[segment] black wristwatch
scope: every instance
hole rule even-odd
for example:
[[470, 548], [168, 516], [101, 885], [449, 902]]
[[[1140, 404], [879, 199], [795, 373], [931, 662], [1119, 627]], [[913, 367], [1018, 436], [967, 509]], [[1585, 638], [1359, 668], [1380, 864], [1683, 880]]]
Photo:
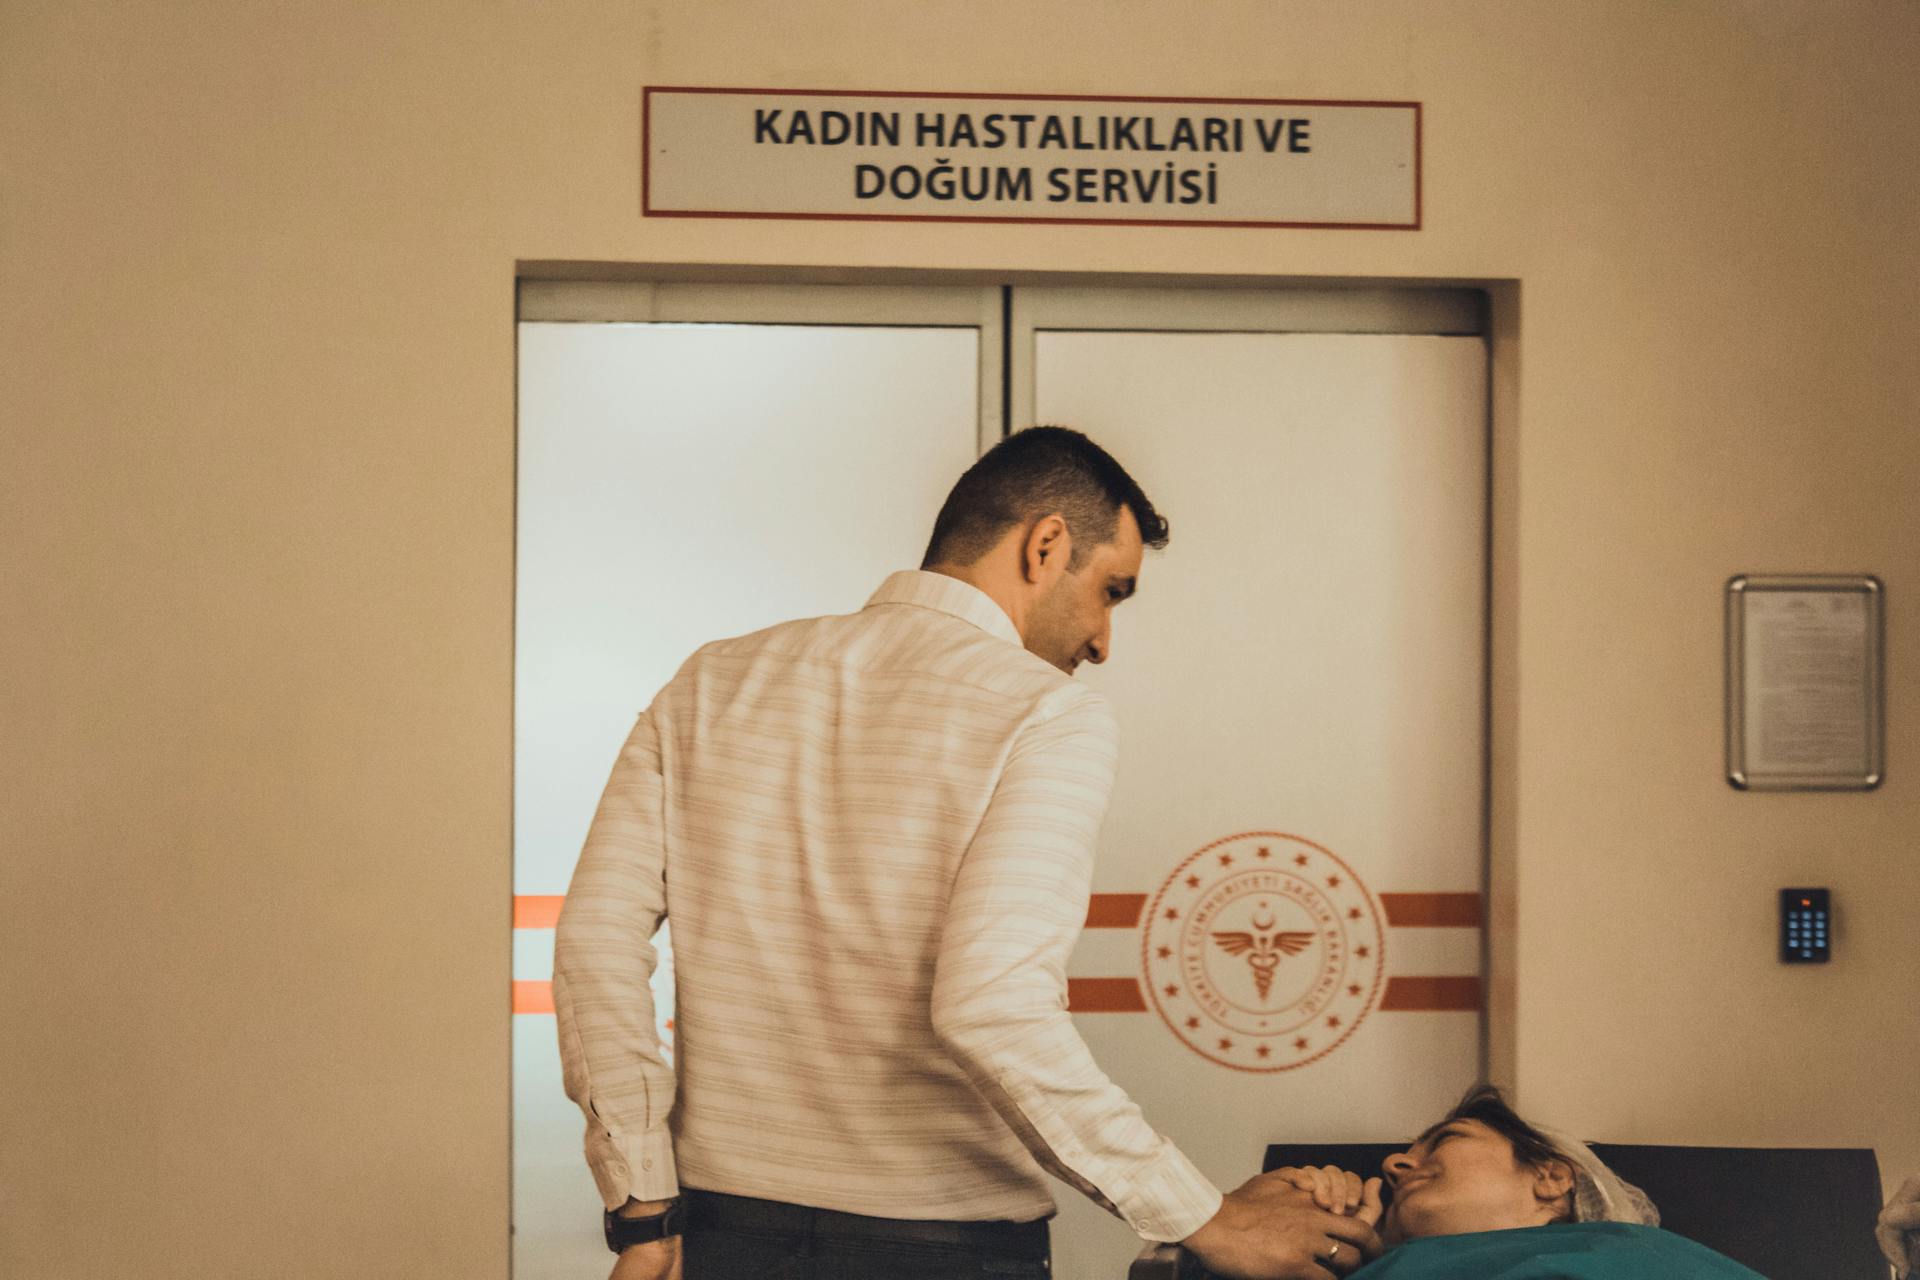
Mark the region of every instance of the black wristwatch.
[[608, 1210], [604, 1213], [604, 1229], [607, 1246], [616, 1254], [633, 1245], [652, 1242], [682, 1234], [686, 1209], [677, 1199], [663, 1213], [639, 1217], [622, 1217], [616, 1211]]

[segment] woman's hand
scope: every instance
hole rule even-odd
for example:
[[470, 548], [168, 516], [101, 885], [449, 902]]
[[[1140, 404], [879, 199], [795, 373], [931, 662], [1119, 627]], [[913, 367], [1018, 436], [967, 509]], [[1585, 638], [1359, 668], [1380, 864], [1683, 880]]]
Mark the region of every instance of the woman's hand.
[[1376, 1177], [1363, 1182], [1357, 1174], [1329, 1165], [1318, 1168], [1287, 1167], [1272, 1171], [1275, 1177], [1311, 1194], [1317, 1207], [1339, 1215], [1366, 1217], [1365, 1210], [1370, 1199], [1373, 1217], [1367, 1219], [1370, 1226], [1378, 1223], [1380, 1211], [1380, 1179]]
[[1361, 1204], [1353, 1216], [1371, 1228], [1378, 1228], [1384, 1215], [1384, 1207], [1382, 1197], [1383, 1181], [1381, 1177], [1375, 1176], [1366, 1180], [1363, 1186], [1363, 1194]]

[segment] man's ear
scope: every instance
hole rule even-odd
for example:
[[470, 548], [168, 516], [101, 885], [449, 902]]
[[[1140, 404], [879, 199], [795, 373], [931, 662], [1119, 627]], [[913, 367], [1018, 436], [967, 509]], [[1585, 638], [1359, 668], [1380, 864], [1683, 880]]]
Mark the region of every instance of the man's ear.
[[1024, 579], [1029, 582], [1037, 582], [1064, 569], [1071, 555], [1071, 537], [1064, 519], [1058, 512], [1041, 517], [1030, 529], [1023, 548], [1022, 565]]

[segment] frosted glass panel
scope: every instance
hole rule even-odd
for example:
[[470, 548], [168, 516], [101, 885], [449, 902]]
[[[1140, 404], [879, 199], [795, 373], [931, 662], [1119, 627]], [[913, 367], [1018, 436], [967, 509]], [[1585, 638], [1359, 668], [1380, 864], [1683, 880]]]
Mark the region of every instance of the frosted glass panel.
[[[1085, 428], [1132, 471], [1173, 523], [1170, 549], [1147, 557], [1139, 597], [1117, 611], [1111, 661], [1081, 675], [1114, 699], [1121, 726], [1121, 770], [1101, 841], [1094, 919], [1072, 957], [1076, 1021], [1100, 1063], [1212, 1178], [1228, 1187], [1257, 1171], [1269, 1140], [1403, 1138], [1435, 1118], [1477, 1074], [1480, 1035], [1478, 898], [1482, 874], [1485, 413], [1485, 346], [1476, 338], [1331, 334], [1044, 332], [1035, 335], [1037, 417]], [[1130, 1230], [1066, 1193], [1054, 1233], [1057, 1273], [1068, 1280], [1111, 1280], [1139, 1247]]]
[[[516, 650], [515, 836], [514, 1061], [514, 1274], [517, 1280], [601, 1280], [612, 1261], [598, 1235], [598, 1197], [581, 1155], [581, 1116], [562, 1091], [552, 1015], [539, 1011], [551, 973], [551, 928], [542, 926], [566, 885], [612, 762], [637, 713], [699, 644], [797, 617], [857, 610], [888, 572], [917, 565], [945, 490], [977, 455], [978, 330], [812, 326], [524, 323], [519, 326], [520, 422]], [[671, 1011], [670, 977], [655, 982], [664, 1017]]]

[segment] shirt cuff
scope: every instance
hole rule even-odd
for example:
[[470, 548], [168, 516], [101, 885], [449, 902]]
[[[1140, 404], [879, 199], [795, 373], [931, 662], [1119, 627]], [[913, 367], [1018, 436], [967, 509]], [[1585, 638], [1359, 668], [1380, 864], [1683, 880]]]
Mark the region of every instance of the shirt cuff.
[[680, 1194], [669, 1131], [663, 1126], [641, 1134], [616, 1137], [601, 1130], [590, 1132], [587, 1139], [587, 1160], [605, 1207], [615, 1211], [631, 1199], [650, 1201], [671, 1199]]
[[1218, 1213], [1224, 1198], [1218, 1188], [1174, 1145], [1165, 1141], [1159, 1159], [1133, 1175], [1129, 1192], [1116, 1206], [1126, 1221], [1145, 1240], [1165, 1243], [1185, 1240]]

